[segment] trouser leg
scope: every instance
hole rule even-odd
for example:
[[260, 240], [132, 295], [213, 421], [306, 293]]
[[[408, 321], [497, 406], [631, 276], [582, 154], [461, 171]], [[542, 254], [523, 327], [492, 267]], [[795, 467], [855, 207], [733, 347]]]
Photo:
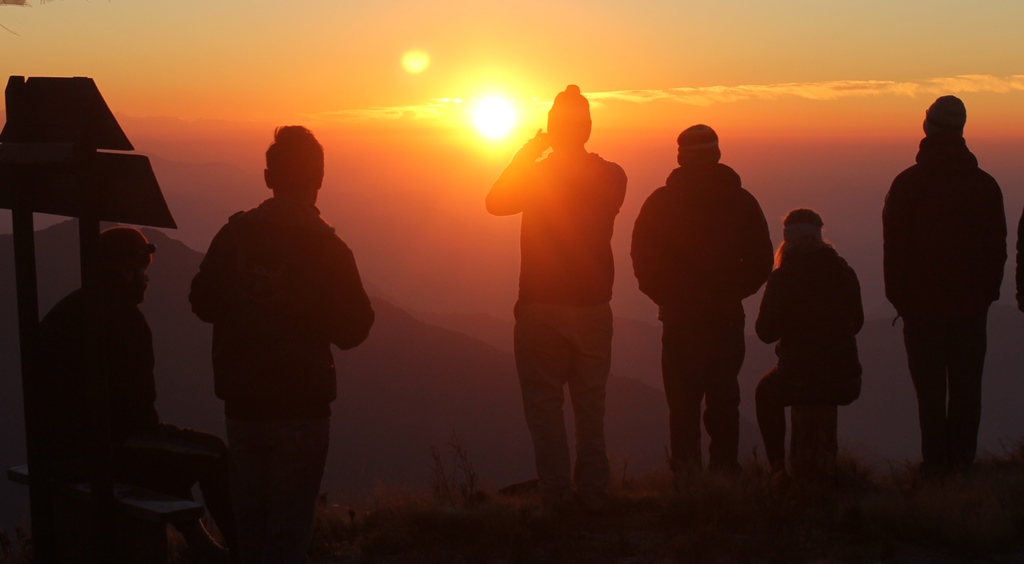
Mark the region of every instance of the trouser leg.
[[268, 534], [268, 508], [267, 501], [271, 480], [271, 462], [273, 458], [273, 446], [261, 428], [260, 422], [241, 421], [228, 419], [226, 424], [228, 441], [231, 458], [231, 469], [232, 497], [240, 557], [243, 564], [261, 563]]
[[928, 472], [942, 472], [948, 469], [948, 436], [946, 412], [946, 346], [945, 331], [942, 322], [912, 318], [904, 318], [904, 337], [909, 369], [914, 386], [917, 399], [921, 434], [922, 470]]
[[542, 497], [546, 503], [557, 503], [571, 499], [570, 458], [563, 406], [564, 402], [564, 388], [569, 368], [570, 346], [557, 329], [548, 308], [535, 304], [517, 306], [514, 333], [514, 348], [517, 371], [520, 382], [525, 416], [534, 447], [535, 461]]
[[755, 406], [758, 425], [761, 433], [765, 449], [765, 453], [773, 472], [785, 468], [785, 439], [786, 431], [785, 402], [779, 389], [777, 371], [774, 369], [763, 377], [757, 386], [755, 394]]
[[702, 467], [700, 420], [704, 391], [700, 374], [701, 366], [700, 347], [695, 345], [694, 331], [678, 323], [666, 321], [663, 325], [662, 346], [662, 364], [663, 382], [669, 410], [669, 426], [671, 457], [673, 466], [680, 468], [691, 466], [698, 468]]
[[710, 356], [706, 373], [704, 423], [710, 439], [709, 450], [709, 471], [730, 473], [738, 471], [739, 417], [740, 392], [737, 378], [745, 355], [745, 345], [742, 321], [715, 328], [709, 335], [716, 339], [706, 345]]
[[276, 455], [271, 467], [270, 488], [267, 493], [268, 537], [264, 552], [264, 564], [304, 564], [309, 561], [307, 555], [312, 538], [317, 499], [319, 494], [329, 446], [329, 418], [319, 418], [280, 422], [280, 432], [275, 439]]
[[601, 495], [606, 492], [610, 476], [609, 464], [606, 451], [604, 426], [607, 382], [611, 363], [612, 318], [610, 306], [604, 305], [575, 309], [572, 338], [574, 352], [572, 367], [569, 373], [568, 383], [575, 421], [576, 462], [573, 474], [573, 480], [578, 492], [584, 495], [593, 494]]
[[236, 515], [243, 562], [259, 564], [303, 564], [308, 562], [307, 554], [311, 538], [316, 502], [325, 465], [329, 441], [329, 418], [321, 418], [280, 421], [228, 421], [229, 446], [231, 450], [235, 483]]
[[982, 379], [987, 341], [986, 331], [987, 315], [956, 320], [955, 325], [950, 328], [948, 380], [949, 392], [947, 424], [948, 434], [949, 464], [955, 468], [967, 468], [973, 463], [977, 450], [977, 436], [981, 418], [982, 400]]

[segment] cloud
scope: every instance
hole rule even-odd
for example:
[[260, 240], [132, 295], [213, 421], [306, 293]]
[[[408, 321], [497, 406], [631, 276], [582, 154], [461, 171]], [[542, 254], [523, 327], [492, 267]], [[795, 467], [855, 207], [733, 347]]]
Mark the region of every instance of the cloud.
[[752, 100], [774, 100], [784, 98], [801, 98], [811, 100], [835, 100], [843, 98], [878, 96], [907, 96], [967, 93], [1006, 93], [1024, 90], [1024, 74], [1001, 77], [986, 75], [964, 75], [948, 78], [938, 78], [916, 82], [905, 82], [870, 80], [855, 80], [757, 85], [686, 87], [657, 90], [635, 90], [585, 93], [589, 99], [596, 102], [619, 102], [642, 103], [660, 100], [671, 100], [690, 105], [703, 106]]
[[424, 119], [441, 117], [449, 110], [462, 103], [462, 99], [438, 98], [424, 104], [403, 106], [379, 107], [351, 110], [343, 110], [320, 113], [318, 117], [334, 120], [353, 121], [358, 121], [376, 119]]
[[[584, 93], [593, 104], [620, 103], [640, 104], [661, 101], [667, 101], [696, 106], [703, 106], [749, 101], [770, 101], [789, 98], [823, 101], [829, 101], [847, 98], [891, 96], [931, 96], [966, 93], [988, 93], [1003, 94], [1024, 91], [1024, 75], [999, 76], [987, 75], [963, 75], [947, 78], [937, 78], [920, 81], [846, 80], [836, 81], [727, 86], [685, 87], [651, 90], [627, 90]], [[416, 105], [338, 111], [321, 114], [317, 117], [338, 120], [404, 119], [425, 119], [441, 117], [458, 108], [462, 100], [443, 98]], [[537, 105], [550, 105], [549, 101], [533, 101]]]

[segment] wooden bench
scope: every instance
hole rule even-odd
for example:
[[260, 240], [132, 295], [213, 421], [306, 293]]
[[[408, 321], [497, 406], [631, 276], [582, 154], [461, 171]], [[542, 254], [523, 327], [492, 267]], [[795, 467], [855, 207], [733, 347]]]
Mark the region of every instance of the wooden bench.
[[[116, 562], [128, 564], [164, 564], [168, 562], [167, 524], [192, 521], [201, 518], [205, 513], [204, 505], [195, 501], [180, 499], [139, 487], [115, 483], [114, 488], [116, 519], [115, 529], [116, 549]], [[52, 486], [52, 494], [57, 545], [56, 552], [58, 563], [91, 562], [93, 536], [92, 525], [91, 488], [88, 483], [54, 482]], [[26, 465], [8, 469], [8, 480], [24, 485], [29, 485], [29, 470]]]
[[834, 485], [836, 477], [836, 460], [838, 449], [837, 432], [838, 408], [834, 405], [795, 405], [790, 407], [791, 430], [790, 453], [790, 470], [794, 479], [807, 483], [816, 483], [822, 485]]

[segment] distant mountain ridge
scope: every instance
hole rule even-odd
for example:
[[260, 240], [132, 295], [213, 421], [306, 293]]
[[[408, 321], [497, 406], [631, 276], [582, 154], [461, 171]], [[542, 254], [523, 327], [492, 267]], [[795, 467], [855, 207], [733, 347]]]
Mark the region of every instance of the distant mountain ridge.
[[[510, 353], [510, 323], [485, 315], [456, 316], [412, 314], [382, 299], [373, 299], [378, 320], [367, 342], [350, 352], [336, 352], [340, 395], [333, 405], [332, 444], [323, 488], [336, 500], [371, 495], [377, 488], [426, 491], [431, 476], [429, 448], [444, 446], [457, 435], [486, 486], [497, 487], [533, 477], [532, 451], [523, 415], [513, 359]], [[213, 394], [210, 360], [210, 327], [192, 316], [187, 299], [189, 285], [203, 254], [157, 230], [144, 230], [158, 248], [151, 271], [151, 287], [143, 307], [155, 335], [158, 408], [164, 421], [223, 434], [222, 404]], [[668, 444], [667, 409], [659, 383], [660, 328], [651, 323], [617, 318], [614, 349], [615, 363], [609, 386], [607, 417], [608, 447], [614, 466], [635, 474], [664, 463], [664, 447]], [[841, 441], [869, 460], [917, 460], [916, 404], [905, 364], [901, 327], [879, 320], [868, 322], [858, 339], [865, 372], [862, 399], [840, 410]], [[1024, 387], [1019, 371], [1024, 362], [1024, 314], [1000, 305], [991, 310], [981, 447], [998, 450], [1001, 442], [1017, 440], [1024, 429], [1024, 412], [1018, 406]], [[25, 462], [11, 235], [0, 236], [0, 466], [6, 467]], [[41, 312], [45, 313], [58, 299], [78, 286], [77, 229], [72, 220], [36, 232]], [[761, 447], [753, 416], [753, 390], [759, 377], [775, 363], [772, 348], [750, 338], [741, 376], [742, 415], [741, 459]], [[9, 528], [28, 507], [24, 488], [2, 480], [0, 484], [0, 528]]]
[[[522, 411], [512, 355], [461, 333], [428, 325], [386, 301], [374, 299], [377, 321], [367, 341], [352, 351], [336, 353], [340, 395], [333, 404], [332, 445], [323, 487], [336, 499], [369, 496], [377, 486], [426, 491], [431, 475], [430, 446], [442, 448], [455, 437], [466, 447], [484, 485], [498, 487], [533, 477], [532, 450]], [[210, 360], [210, 328], [192, 315], [187, 299], [189, 285], [203, 255], [157, 230], [143, 231], [158, 247], [150, 272], [151, 286], [143, 307], [153, 331], [157, 363], [158, 407], [162, 420], [223, 435], [222, 403], [213, 394]], [[614, 460], [637, 472], [663, 463], [667, 432], [667, 412], [661, 392], [632, 379], [614, 378], [610, 381], [607, 421], [609, 451]], [[10, 466], [24, 462], [24, 443], [13, 273], [9, 267], [0, 270], [0, 373], [7, 375], [0, 380], [0, 465]], [[36, 232], [41, 309], [44, 314], [61, 297], [78, 286], [77, 229], [73, 220]], [[24, 490], [6, 481], [0, 484], [0, 527], [10, 526], [27, 505]], [[0, 236], [0, 264], [13, 265], [11, 235]], [[745, 424], [745, 442], [752, 447], [757, 436], [752, 424]]]

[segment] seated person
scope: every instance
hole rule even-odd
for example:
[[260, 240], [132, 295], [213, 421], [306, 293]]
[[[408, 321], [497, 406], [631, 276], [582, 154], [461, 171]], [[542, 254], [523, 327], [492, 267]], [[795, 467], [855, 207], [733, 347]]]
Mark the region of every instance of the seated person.
[[[234, 546], [234, 528], [229, 489], [229, 468], [225, 444], [217, 436], [161, 423], [154, 405], [156, 398], [152, 334], [140, 307], [148, 286], [147, 270], [156, 248], [136, 228], [114, 227], [100, 233], [100, 281], [96, 297], [80, 288], [58, 302], [40, 324], [39, 367], [40, 388], [47, 397], [42, 418], [42, 446], [59, 477], [82, 481], [89, 475], [91, 446], [90, 385], [84, 369], [86, 332], [101, 327], [103, 332], [96, 338], [103, 348], [103, 362], [107, 374], [113, 474], [115, 480], [185, 499], [192, 499], [192, 486], [198, 483], [206, 505], [230, 548]], [[227, 561], [228, 551], [210, 537], [201, 521], [177, 525], [197, 561]], [[90, 298], [97, 298], [94, 312], [102, 316], [100, 324], [87, 317]]]
[[777, 364], [758, 384], [755, 397], [757, 419], [774, 481], [781, 485], [788, 481], [785, 463], [786, 405], [847, 405], [859, 397], [861, 385], [861, 372], [855, 336], [863, 326], [863, 312], [858, 279], [854, 271], [821, 236], [823, 221], [817, 213], [807, 209], [798, 209], [790, 212], [784, 220], [784, 239], [776, 254], [776, 268], [768, 278], [755, 327], [758, 337], [765, 343], [776, 343]]

